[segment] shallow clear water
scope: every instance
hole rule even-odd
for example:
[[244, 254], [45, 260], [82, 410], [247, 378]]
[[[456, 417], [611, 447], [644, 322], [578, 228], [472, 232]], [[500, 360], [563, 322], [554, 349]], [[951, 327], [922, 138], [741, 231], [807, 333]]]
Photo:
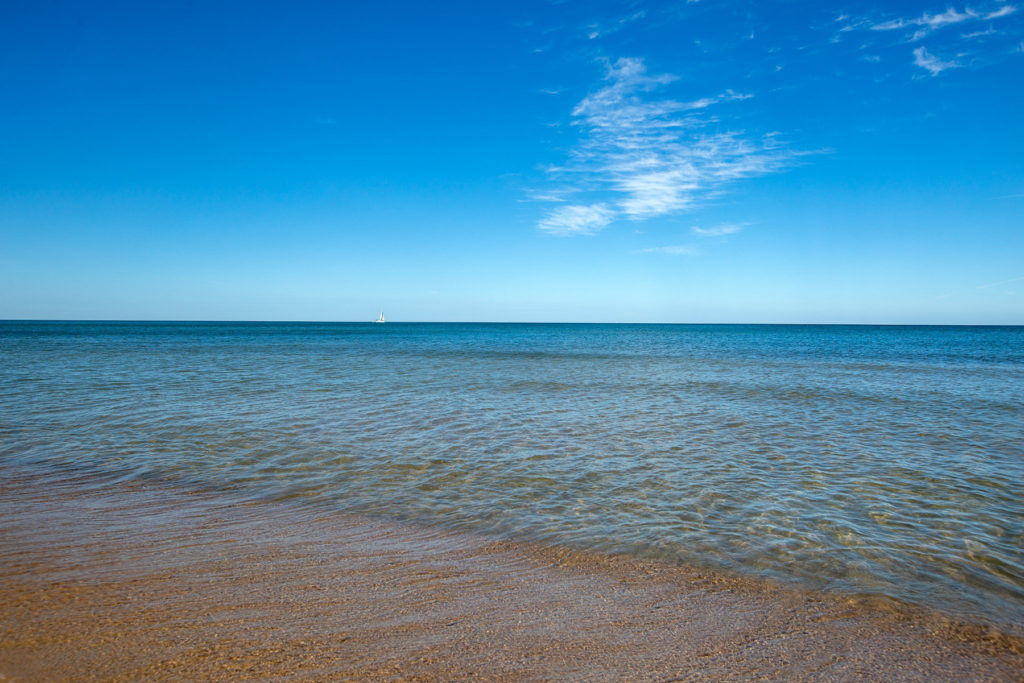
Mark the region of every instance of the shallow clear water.
[[0, 322], [0, 463], [159, 481], [262, 498], [301, 498], [310, 504], [559, 544], [706, 565], [834, 589], [887, 595], [1020, 632], [1024, 608], [1024, 328], [926, 327], [393, 324], [32, 323]]

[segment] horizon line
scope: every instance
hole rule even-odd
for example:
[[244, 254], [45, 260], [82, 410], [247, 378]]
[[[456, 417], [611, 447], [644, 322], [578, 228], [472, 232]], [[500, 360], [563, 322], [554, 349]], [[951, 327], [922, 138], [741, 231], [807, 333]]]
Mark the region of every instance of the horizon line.
[[0, 318], [0, 324], [7, 323], [140, 323], [193, 324], [353, 324], [384, 325], [431, 324], [436, 325], [453, 324], [476, 325], [640, 325], [663, 326], [797, 326], [844, 327], [1024, 327], [1024, 322], [1020, 323], [860, 323], [838, 322], [622, 322], [596, 321], [527, 321], [411, 320], [388, 321], [382, 324], [372, 320], [310, 320], [260, 319], [131, 319], [83, 318], [79, 319], [47, 318]]

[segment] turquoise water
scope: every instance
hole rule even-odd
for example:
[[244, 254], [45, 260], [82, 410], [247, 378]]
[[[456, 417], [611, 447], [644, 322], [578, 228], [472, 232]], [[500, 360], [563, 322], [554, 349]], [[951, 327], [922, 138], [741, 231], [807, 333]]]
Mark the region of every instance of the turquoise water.
[[613, 553], [625, 553], [769, 577], [832, 590], [885, 595], [1020, 632], [1024, 610], [1024, 327], [962, 327], [372, 324], [55, 323], [0, 322], [0, 463], [16, 466], [170, 483], [262, 499], [299, 499], [300, 503]]

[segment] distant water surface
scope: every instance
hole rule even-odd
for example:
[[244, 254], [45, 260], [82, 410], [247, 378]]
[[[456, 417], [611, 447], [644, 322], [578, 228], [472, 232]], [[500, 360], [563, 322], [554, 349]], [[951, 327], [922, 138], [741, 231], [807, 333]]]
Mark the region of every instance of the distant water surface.
[[0, 322], [0, 476], [4, 464], [168, 483], [264, 499], [297, 499], [308, 504], [542, 542], [706, 566], [835, 590], [884, 595], [1024, 633], [1024, 327], [714, 326], [626, 325], [87, 323]]

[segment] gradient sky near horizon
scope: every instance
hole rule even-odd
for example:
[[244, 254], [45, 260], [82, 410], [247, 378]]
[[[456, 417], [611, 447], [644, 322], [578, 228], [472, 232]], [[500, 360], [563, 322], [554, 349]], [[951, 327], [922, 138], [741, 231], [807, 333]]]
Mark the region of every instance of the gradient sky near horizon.
[[0, 14], [0, 319], [373, 320], [382, 308], [390, 320], [1024, 324], [1024, 2], [831, 3], [788, 1], [419, 3], [385, 2], [91, 3], [5, 2]]

